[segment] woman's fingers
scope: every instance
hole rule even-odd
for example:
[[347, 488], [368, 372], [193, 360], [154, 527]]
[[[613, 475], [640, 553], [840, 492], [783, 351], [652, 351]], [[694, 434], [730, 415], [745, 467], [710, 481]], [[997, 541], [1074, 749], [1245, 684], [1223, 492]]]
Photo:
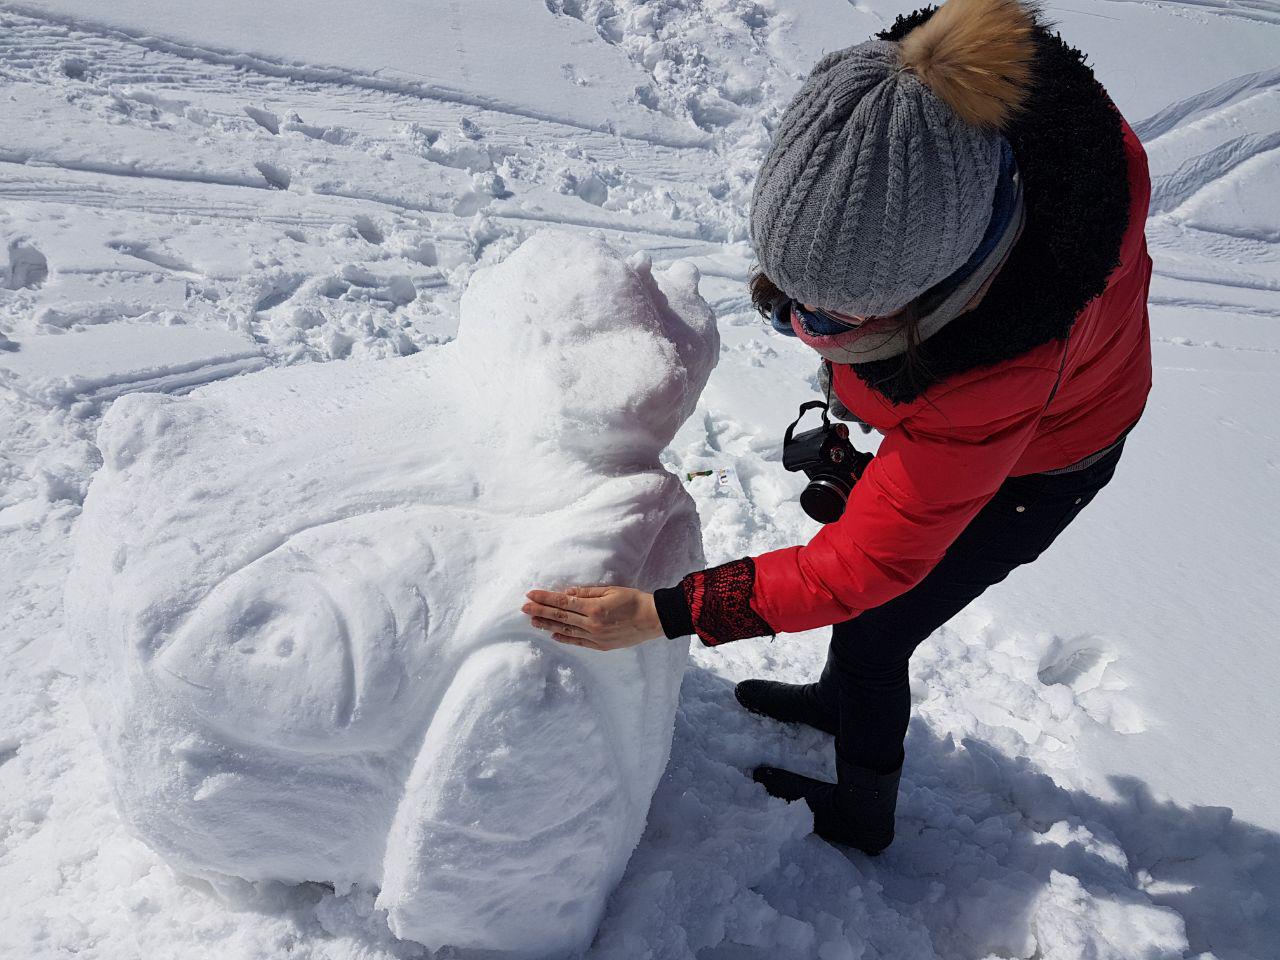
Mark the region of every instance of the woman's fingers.
[[580, 585], [567, 588], [566, 592], [570, 597], [585, 598], [596, 598], [604, 596], [613, 588], [608, 585]]
[[[584, 588], [584, 586], [571, 587], [566, 593], [559, 593], [555, 590], [530, 590], [525, 596], [535, 603], [539, 603], [545, 607], [553, 607], [574, 613], [585, 613], [585, 595], [576, 592], [580, 590], [593, 590], [597, 588]], [[597, 593], [590, 596], [598, 596]]]
[[532, 617], [539, 617], [565, 624], [580, 625], [587, 623], [588, 618], [582, 614], [563, 607], [531, 601], [523, 605], [521, 611]]
[[602, 638], [594, 636], [584, 628], [568, 625], [562, 622], [534, 617], [531, 621], [536, 628], [552, 632], [553, 638], [565, 642], [571, 642], [577, 645], [588, 646], [597, 649], [605, 649], [606, 641]]
[[568, 587], [564, 593], [554, 591], [532, 590], [526, 594], [530, 601], [520, 608], [526, 615], [543, 617], [579, 627], [586, 627], [592, 624], [593, 616], [601, 613], [597, 600], [614, 588], [608, 586], [586, 585]]
[[598, 649], [604, 649], [597, 640], [578, 628], [567, 626], [560, 622], [534, 617], [531, 622], [538, 629], [550, 631], [554, 640], [562, 643]]
[[561, 643], [568, 645], [573, 645], [596, 650], [604, 650], [605, 648], [595, 641], [588, 639], [575, 637], [560, 633], [553, 633], [552, 638]]
[[590, 638], [590, 634], [584, 629], [553, 618], [534, 616], [531, 619], [532, 624], [539, 629], [559, 632], [581, 638]]
[[663, 632], [652, 595], [638, 590], [608, 585], [577, 585], [566, 588], [564, 592], [532, 590], [527, 593], [528, 601], [521, 608], [535, 628], [549, 632], [557, 642], [603, 651], [627, 648], [661, 636]]
[[601, 641], [593, 637], [584, 630], [576, 627], [567, 626], [561, 622], [534, 617], [531, 622], [536, 628], [551, 632], [554, 640], [565, 644], [579, 646], [597, 650], [604, 650], [608, 649]]
[[525, 596], [532, 601], [577, 612], [584, 612], [583, 601], [603, 597], [616, 588], [609, 585], [575, 585], [567, 588], [562, 592], [538, 590], [530, 590]]
[[526, 597], [533, 602], [570, 611], [580, 611], [582, 601], [577, 597], [561, 592], [534, 589], [527, 592]]

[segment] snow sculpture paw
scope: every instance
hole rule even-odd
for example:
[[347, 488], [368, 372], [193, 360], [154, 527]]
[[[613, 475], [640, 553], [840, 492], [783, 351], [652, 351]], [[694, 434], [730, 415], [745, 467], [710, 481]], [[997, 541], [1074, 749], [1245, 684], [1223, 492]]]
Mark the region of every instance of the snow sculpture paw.
[[458, 340], [410, 358], [277, 369], [205, 387], [184, 398], [138, 394], [118, 399], [100, 427], [104, 463], [86, 499], [66, 601], [68, 627], [84, 659], [84, 685], [122, 813], [145, 839], [180, 869], [204, 875], [377, 886], [393, 932], [424, 943], [534, 956], [584, 947], [643, 827], [651, 794], [666, 763], [686, 644], [660, 641], [610, 655], [559, 645], [530, 629], [517, 608], [530, 585], [591, 581], [663, 586], [703, 563], [693, 502], [656, 458], [694, 406], [719, 351], [713, 315], [697, 293], [697, 272], [680, 264], [658, 275], [642, 255], [624, 261], [601, 243], [550, 233], [534, 236], [499, 266], [477, 273], [464, 297]]

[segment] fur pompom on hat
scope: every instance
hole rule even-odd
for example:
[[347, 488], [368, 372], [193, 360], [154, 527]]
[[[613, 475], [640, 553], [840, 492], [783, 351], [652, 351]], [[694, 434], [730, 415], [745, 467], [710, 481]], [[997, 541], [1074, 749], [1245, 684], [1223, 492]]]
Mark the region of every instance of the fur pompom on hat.
[[818, 63], [785, 111], [754, 188], [750, 226], [752, 242], [762, 271], [788, 296], [825, 309], [860, 316], [891, 315], [963, 266], [977, 248], [991, 219], [1003, 145], [1002, 128], [1021, 108], [1031, 82], [1037, 9], [1018, 0], [948, 0], [935, 14], [899, 41], [873, 40], [830, 54]]

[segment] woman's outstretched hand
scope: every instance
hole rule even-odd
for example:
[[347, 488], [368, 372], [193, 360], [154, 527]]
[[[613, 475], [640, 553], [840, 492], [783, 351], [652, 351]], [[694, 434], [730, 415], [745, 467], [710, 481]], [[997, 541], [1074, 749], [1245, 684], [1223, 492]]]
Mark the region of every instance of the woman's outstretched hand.
[[530, 616], [533, 627], [551, 632], [554, 639], [560, 642], [600, 650], [613, 650], [634, 646], [651, 639], [665, 636], [656, 608], [652, 594], [634, 589], [615, 586], [578, 586], [568, 588], [562, 592], [531, 590], [526, 594], [528, 601], [521, 608], [522, 612]]

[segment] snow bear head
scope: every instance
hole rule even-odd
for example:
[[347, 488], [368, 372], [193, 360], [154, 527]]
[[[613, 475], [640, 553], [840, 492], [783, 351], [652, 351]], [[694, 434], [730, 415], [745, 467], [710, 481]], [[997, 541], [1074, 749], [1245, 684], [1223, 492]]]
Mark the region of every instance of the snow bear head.
[[501, 263], [476, 273], [462, 299], [460, 329], [455, 346], [461, 363], [476, 371], [477, 385], [495, 413], [564, 454], [575, 455], [602, 467], [653, 462], [691, 413], [719, 352], [714, 314], [698, 294], [698, 270], [683, 262], [655, 277], [648, 254], [638, 253], [624, 260], [601, 240], [548, 230], [530, 238]]

